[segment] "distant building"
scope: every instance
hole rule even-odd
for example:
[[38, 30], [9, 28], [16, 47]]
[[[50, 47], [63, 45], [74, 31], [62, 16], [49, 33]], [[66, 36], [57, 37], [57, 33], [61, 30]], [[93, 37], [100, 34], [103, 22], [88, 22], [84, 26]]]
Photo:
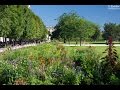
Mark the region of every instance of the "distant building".
[[46, 26], [46, 27], [48, 31], [47, 37], [47, 41], [50, 42], [51, 40], [51, 36], [53, 31], [55, 31], [54, 27], [52, 26]]

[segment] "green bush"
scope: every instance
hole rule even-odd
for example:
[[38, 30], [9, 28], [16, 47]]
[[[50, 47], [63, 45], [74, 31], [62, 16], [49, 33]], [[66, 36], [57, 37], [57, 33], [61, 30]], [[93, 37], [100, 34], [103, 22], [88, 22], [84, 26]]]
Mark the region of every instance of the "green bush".
[[75, 70], [72, 69], [66, 66], [60, 62], [55, 62], [54, 64], [47, 69], [47, 74], [49, 78], [49, 79], [51, 82], [52, 83], [56, 85], [72, 85], [76, 84], [76, 77]]
[[81, 84], [88, 84], [86, 85], [93, 84], [99, 84], [100, 82], [99, 83], [100, 79], [99, 80], [100, 76], [99, 78], [100, 71], [99, 73], [100, 64], [99, 66], [100, 58], [100, 57], [96, 52], [95, 54], [94, 47], [90, 47], [84, 50], [78, 50], [80, 49], [76, 50], [76, 52], [74, 56], [75, 67], [77, 72], [81, 71], [82, 73]]
[[112, 74], [110, 78], [110, 85], [120, 85], [120, 79], [113, 74]]
[[[104, 80], [108, 80], [107, 83], [104, 83], [103, 79], [104, 75], [102, 72], [104, 71], [103, 69], [105, 65], [104, 62], [101, 62], [101, 54], [96, 53], [94, 47], [89, 47], [85, 49], [79, 49], [76, 47], [71, 49], [58, 44], [59, 43], [47, 43], [39, 45], [37, 47], [33, 47], [33, 46], [17, 50], [12, 50], [14, 51], [8, 50], [0, 54], [0, 84], [3, 85], [3, 84], [6, 85], [103, 85], [107, 84], [114, 85], [119, 85], [120, 83], [120, 66], [118, 62], [115, 68], [115, 73], [110, 74], [110, 78], [104, 79]], [[106, 69], [108, 74], [110, 73], [109, 69]]]
[[12, 85], [15, 79], [15, 72], [14, 67], [6, 62], [0, 62], [0, 83], [1, 85], [5, 84], [9, 84]]

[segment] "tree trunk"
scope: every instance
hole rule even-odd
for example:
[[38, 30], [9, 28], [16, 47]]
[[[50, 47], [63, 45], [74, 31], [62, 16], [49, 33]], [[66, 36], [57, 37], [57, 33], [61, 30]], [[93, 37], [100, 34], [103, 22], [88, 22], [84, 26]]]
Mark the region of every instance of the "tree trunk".
[[70, 37], [69, 39], [69, 46], [70, 44]]
[[10, 37], [9, 39], [9, 43], [11, 46], [12, 42], [12, 39]]
[[82, 40], [80, 36], [80, 47], [81, 45], [81, 40]]
[[35, 41], [37, 45], [37, 40], [35, 40]]
[[19, 45], [23, 44], [22, 43], [22, 39], [19, 40]]
[[25, 42], [24, 44], [28, 43], [26, 41], [26, 39], [24, 40]]
[[34, 40], [34, 43], [36, 43], [36, 40]]
[[14, 41], [14, 47], [16, 44], [16, 38]]
[[5, 36], [5, 46], [7, 46], [7, 42], [6, 44], [7, 41], [7, 38]]
[[77, 44], [77, 39], [76, 41], [76, 46]]
[[64, 43], [66, 43], [66, 39], [64, 37]]

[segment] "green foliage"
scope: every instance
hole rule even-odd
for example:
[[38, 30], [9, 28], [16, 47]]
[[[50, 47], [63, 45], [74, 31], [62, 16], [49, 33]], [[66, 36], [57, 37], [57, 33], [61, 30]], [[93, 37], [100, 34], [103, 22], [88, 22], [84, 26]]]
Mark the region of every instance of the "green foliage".
[[48, 68], [47, 73], [47, 75], [49, 75], [50, 80], [53, 84], [58, 85], [72, 85], [76, 84], [76, 76], [75, 71], [61, 63], [62, 62], [55, 62], [55, 64], [54, 64]]
[[99, 32], [99, 26], [81, 17], [76, 13], [75, 12], [71, 12], [69, 13], [65, 13], [58, 18], [58, 23], [55, 27], [56, 30], [53, 32], [52, 38], [61, 39], [63, 39], [65, 44], [66, 40], [68, 41], [73, 40], [79, 40], [77, 39], [83, 40], [87, 40], [87, 39], [92, 37], [93, 36], [94, 38], [99, 36], [96, 35], [98, 34], [94, 35], [97, 29]]
[[112, 41], [112, 37], [109, 37], [108, 43], [109, 47], [106, 49], [104, 53], [108, 52], [107, 53], [107, 55], [106, 56], [101, 59], [103, 59], [101, 63], [101, 78], [104, 84], [110, 84], [110, 79], [114, 73], [115, 75], [116, 73], [116, 68], [118, 60], [118, 57], [117, 52], [114, 45], [113, 45]]
[[101, 34], [101, 33], [99, 29], [99, 25], [98, 28], [97, 26], [94, 34], [91, 38], [95, 41], [100, 40], [101, 36], [100, 38]]
[[16, 41], [21, 40], [27, 40], [25, 39], [29, 40], [36, 39], [34, 40], [39, 39], [44, 39], [46, 37], [47, 31], [47, 30], [44, 24], [40, 18], [36, 15], [25, 5], [4, 5], [2, 6], [1, 4], [0, 9], [1, 9], [0, 14], [0, 36], [7, 38], [8, 38], [12, 39]]
[[13, 82], [15, 78], [15, 76], [14, 67], [6, 62], [2, 61], [0, 63], [0, 79], [1, 77], [0, 82], [1, 86], [3, 84], [13, 84]]
[[119, 36], [120, 38], [120, 31], [119, 33], [120, 29], [120, 24], [112, 23], [105, 23], [104, 26], [103, 38], [106, 40], [110, 37], [108, 36], [112, 36], [114, 41], [116, 41], [120, 40]]
[[[37, 47], [33, 47], [33, 46], [22, 49], [12, 51], [9, 49], [4, 52], [0, 54], [0, 84], [3, 85], [3, 84], [8, 85], [102, 85], [106, 84], [113, 85], [119, 85], [120, 81], [119, 74], [119, 64], [118, 62], [114, 69], [114, 73], [111, 74], [110, 68], [104, 68], [108, 66], [101, 61], [101, 54], [97, 53], [96, 54], [95, 47], [89, 47], [82, 49], [81, 48], [79, 49], [76, 47], [72, 49], [68, 49], [68, 47], [65, 47], [56, 43], [46, 43], [44, 44], [38, 45]], [[105, 71], [105, 73], [102, 73], [102, 71]]]
[[100, 64], [99, 66], [100, 58], [101, 57], [94, 52], [94, 48], [92, 47], [90, 47], [84, 50], [80, 50], [78, 49], [75, 54], [74, 57], [75, 65], [76, 69], [79, 73], [80, 70], [82, 73], [81, 85], [82, 84], [88, 84], [86, 85], [95, 84], [100, 84], [99, 81], [99, 72], [100, 74], [99, 70], [100, 66], [99, 68]]
[[113, 85], [120, 85], [120, 79], [113, 74], [112, 74], [110, 78], [110, 84]]

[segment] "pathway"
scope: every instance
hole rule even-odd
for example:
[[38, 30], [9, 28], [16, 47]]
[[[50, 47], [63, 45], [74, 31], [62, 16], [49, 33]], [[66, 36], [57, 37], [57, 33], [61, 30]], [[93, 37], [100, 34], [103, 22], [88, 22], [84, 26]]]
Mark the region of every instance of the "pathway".
[[[11, 47], [12, 51], [13, 50], [17, 49], [31, 46], [35, 46], [39, 44], [32, 43], [34, 44], [29, 44], [18, 46]], [[103, 44], [82, 44], [81, 46], [107, 46], [109, 45]], [[79, 46], [81, 45], [79, 44], [75, 45], [77, 44], [63, 44], [61, 45], [68, 46]], [[6, 50], [6, 48], [0, 48], [0, 52], [2, 52]], [[120, 44], [115, 44], [117, 45], [113, 45], [116, 46], [120, 46]]]
[[[26, 47], [32, 46], [36, 46], [38, 44], [32, 43], [34, 44], [29, 44], [18, 46], [18, 45], [10, 48], [13, 50]], [[0, 48], [0, 52], [2, 52], [6, 50], [6, 48]]]
[[[109, 45], [103, 44], [82, 44], [81, 46], [107, 46]], [[81, 45], [79, 44], [75, 45], [77, 44], [62, 44], [65, 46], [79, 46]], [[120, 44], [116, 44], [113, 46], [120, 46]]]

